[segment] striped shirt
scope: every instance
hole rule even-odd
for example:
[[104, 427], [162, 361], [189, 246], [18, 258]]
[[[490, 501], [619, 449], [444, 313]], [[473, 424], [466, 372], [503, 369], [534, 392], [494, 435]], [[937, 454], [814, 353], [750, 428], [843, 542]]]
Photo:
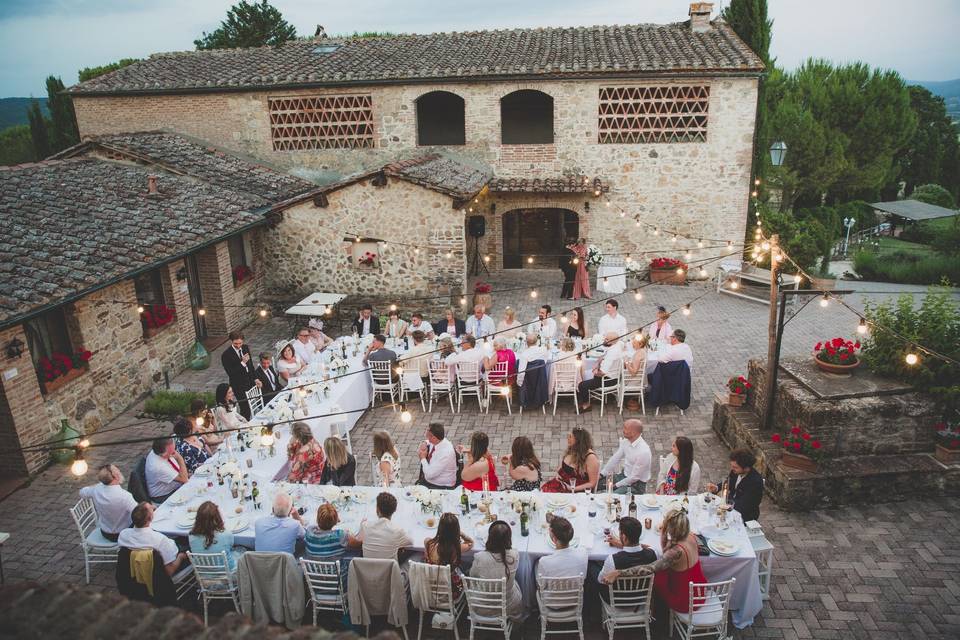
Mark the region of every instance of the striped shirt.
[[310, 559], [321, 560], [329, 560], [338, 559], [343, 556], [347, 543], [346, 531], [339, 529], [321, 531], [317, 526], [312, 526], [307, 529], [305, 537], [306, 556]]

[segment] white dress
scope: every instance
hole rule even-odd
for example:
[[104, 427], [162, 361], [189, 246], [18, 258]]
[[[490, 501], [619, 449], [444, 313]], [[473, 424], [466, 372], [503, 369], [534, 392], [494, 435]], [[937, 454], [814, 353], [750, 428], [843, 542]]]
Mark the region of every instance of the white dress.
[[[248, 421], [238, 412], [234, 406], [229, 409], [219, 404], [214, 410], [214, 416], [218, 429], [234, 429], [239, 428]], [[222, 437], [226, 437], [231, 434], [222, 434]]]
[[289, 362], [283, 359], [278, 359], [276, 362], [276, 367], [279, 374], [285, 374], [288, 380], [292, 376], [299, 370], [302, 368], [303, 364], [299, 357], [295, 357], [295, 362]]
[[[390, 486], [402, 486], [401, 481], [401, 464], [399, 458], [394, 458], [394, 456], [387, 451], [380, 457], [380, 463], [386, 462], [390, 464], [391, 468], [391, 476], [389, 479]], [[375, 467], [375, 484], [378, 486], [383, 486], [384, 480], [379, 463]]]

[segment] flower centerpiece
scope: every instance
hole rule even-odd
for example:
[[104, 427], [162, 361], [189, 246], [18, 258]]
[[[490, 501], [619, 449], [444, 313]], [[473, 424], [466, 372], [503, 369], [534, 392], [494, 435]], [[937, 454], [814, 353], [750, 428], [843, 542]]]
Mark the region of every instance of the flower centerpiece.
[[492, 289], [491, 285], [482, 281], [477, 281], [474, 286], [474, 305], [483, 305], [485, 312], [489, 311], [492, 307], [492, 297], [491, 293]]
[[753, 387], [750, 383], [743, 375], [731, 377], [727, 382], [727, 386], [729, 393], [729, 404], [733, 406], [742, 406], [745, 402], [748, 391]]
[[772, 435], [771, 440], [774, 444], [782, 445], [783, 450], [781, 461], [784, 465], [812, 472], [816, 471], [818, 461], [824, 453], [821, 442], [815, 438], [808, 432], [795, 425], [784, 435], [776, 433]]
[[941, 462], [945, 464], [954, 464], [960, 462], [960, 423], [949, 424], [948, 422], [942, 421], [934, 425], [936, 442], [935, 457]]
[[250, 267], [244, 264], [239, 264], [232, 268], [232, 273], [235, 284], [240, 284], [253, 278], [254, 273]]
[[649, 264], [649, 276], [651, 283], [656, 283], [674, 285], [681, 285], [685, 284], [688, 265], [680, 260], [667, 257], [658, 257], [651, 260]]
[[604, 257], [600, 249], [594, 245], [589, 245], [586, 258], [586, 267], [599, 266], [603, 261]]
[[84, 370], [92, 355], [90, 351], [81, 349], [70, 355], [60, 352], [54, 352], [48, 357], [44, 356], [38, 359], [40, 376], [45, 384], [45, 388], [49, 391], [58, 386], [49, 384], [60, 379], [71, 379]]
[[174, 309], [162, 304], [146, 306], [141, 315], [141, 321], [144, 331], [145, 337], [151, 337], [157, 333], [161, 328], [172, 323], [176, 316]]
[[369, 267], [375, 267], [377, 259], [377, 254], [371, 251], [366, 251], [357, 258], [358, 264], [362, 266]]
[[861, 347], [861, 342], [842, 339], [844, 338], [836, 337], [830, 340], [819, 342], [814, 346], [814, 360], [818, 367], [825, 372], [837, 374], [848, 374], [859, 365], [860, 361], [856, 354]]

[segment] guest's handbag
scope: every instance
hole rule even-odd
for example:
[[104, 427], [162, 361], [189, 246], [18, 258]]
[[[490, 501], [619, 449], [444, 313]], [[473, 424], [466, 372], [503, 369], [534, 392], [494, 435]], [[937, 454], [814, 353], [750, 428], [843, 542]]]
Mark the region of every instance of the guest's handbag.
[[703, 535], [698, 533], [696, 537], [698, 545], [698, 556], [709, 556], [710, 554], [709, 548], [707, 546], [707, 540]]

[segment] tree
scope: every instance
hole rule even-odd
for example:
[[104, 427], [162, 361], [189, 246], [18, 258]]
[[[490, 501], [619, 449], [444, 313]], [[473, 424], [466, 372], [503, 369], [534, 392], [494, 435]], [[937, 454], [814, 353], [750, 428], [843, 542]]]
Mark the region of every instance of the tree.
[[65, 86], [59, 77], [49, 76], [46, 81], [46, 85], [48, 97], [48, 106], [51, 116], [50, 138], [49, 142], [52, 152], [58, 152], [80, 141], [74, 108], [71, 96], [65, 93]]
[[94, 67], [85, 67], [78, 72], [79, 82], [84, 82], [90, 80], [119, 69], [141, 61], [141, 59], [125, 58], [116, 62]]
[[[960, 134], [947, 113], [944, 98], [933, 94], [925, 88], [913, 85], [908, 87], [912, 109], [917, 117], [918, 125], [909, 143], [896, 158], [899, 171], [898, 181], [903, 180], [906, 193], [910, 193], [918, 185], [933, 183], [941, 185], [957, 199], [960, 195], [960, 144], [957, 139]], [[899, 190], [897, 184], [890, 191], [895, 193]]]
[[34, 99], [28, 109], [28, 116], [30, 133], [35, 159], [42, 160], [51, 154], [47, 128], [47, 122], [42, 113], [39, 102]]
[[949, 209], [956, 209], [956, 203], [951, 193], [943, 187], [937, 184], [924, 184], [915, 188], [911, 194], [910, 199]]
[[15, 165], [36, 160], [33, 143], [31, 136], [31, 129], [29, 125], [19, 125], [9, 127], [0, 131], [0, 165]]
[[296, 28], [285, 21], [280, 11], [264, 0], [258, 3], [242, 0], [237, 4], [232, 6], [228, 11], [226, 19], [222, 21], [219, 28], [211, 33], [204, 32], [201, 38], [193, 41], [198, 50], [250, 47], [270, 45], [276, 46], [296, 38]]

